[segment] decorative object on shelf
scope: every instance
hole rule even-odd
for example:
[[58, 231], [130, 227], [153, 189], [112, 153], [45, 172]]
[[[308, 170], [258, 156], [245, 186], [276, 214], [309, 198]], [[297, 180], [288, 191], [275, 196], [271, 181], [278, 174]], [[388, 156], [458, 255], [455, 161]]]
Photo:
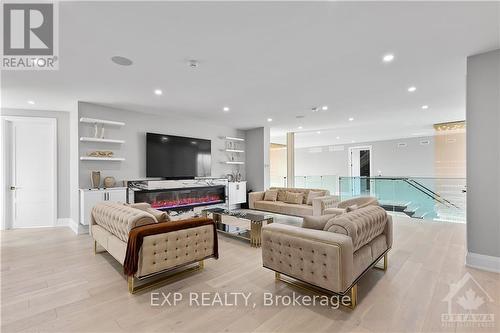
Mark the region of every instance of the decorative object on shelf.
[[100, 171], [92, 171], [91, 174], [91, 184], [93, 188], [99, 188], [100, 182]]
[[240, 172], [237, 172], [236, 178], [236, 182], [240, 182], [242, 180], [242, 176]]
[[104, 124], [101, 129], [101, 134], [100, 138], [103, 139], [104, 139], [105, 135], [105, 129]]
[[234, 175], [232, 174], [227, 174], [227, 178], [229, 182], [234, 182]]
[[95, 123], [94, 126], [94, 138], [99, 138], [99, 132], [98, 123]]
[[116, 181], [114, 177], [110, 176], [108, 176], [104, 178], [103, 183], [104, 187], [109, 188], [114, 187], [116, 185]]
[[111, 151], [92, 151], [87, 153], [87, 156], [92, 157], [111, 157], [115, 154]]

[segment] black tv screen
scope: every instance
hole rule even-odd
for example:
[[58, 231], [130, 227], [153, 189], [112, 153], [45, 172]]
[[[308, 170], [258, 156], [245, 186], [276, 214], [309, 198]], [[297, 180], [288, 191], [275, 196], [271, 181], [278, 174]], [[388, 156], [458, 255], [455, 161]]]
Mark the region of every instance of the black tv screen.
[[147, 173], [147, 177], [162, 177], [170, 179], [176, 179], [200, 177], [209, 177], [211, 174], [211, 140], [150, 133], [147, 133], [146, 165]]

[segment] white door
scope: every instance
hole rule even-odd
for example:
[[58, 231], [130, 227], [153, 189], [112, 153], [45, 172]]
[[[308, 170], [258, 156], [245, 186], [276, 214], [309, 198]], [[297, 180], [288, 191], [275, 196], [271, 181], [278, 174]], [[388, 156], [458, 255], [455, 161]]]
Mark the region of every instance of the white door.
[[57, 210], [57, 128], [56, 119], [50, 118], [15, 117], [3, 117], [6, 143], [6, 152], [5, 168], [7, 183], [7, 201], [6, 214], [10, 221], [6, 221], [6, 228], [20, 228], [50, 226], [54, 226], [56, 222]]
[[370, 182], [372, 164], [371, 161], [371, 146], [364, 146], [362, 147], [351, 147], [349, 150], [349, 166], [350, 174], [352, 182], [351, 184], [352, 188], [352, 195], [356, 196], [361, 195], [370, 195]]

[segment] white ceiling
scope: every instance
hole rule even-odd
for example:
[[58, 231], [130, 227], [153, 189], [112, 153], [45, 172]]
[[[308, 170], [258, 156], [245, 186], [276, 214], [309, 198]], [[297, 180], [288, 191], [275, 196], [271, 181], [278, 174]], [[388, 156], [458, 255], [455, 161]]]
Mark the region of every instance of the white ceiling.
[[[431, 132], [433, 123], [465, 119], [465, 64], [467, 56], [500, 47], [500, 2], [380, 2], [351, 3], [341, 2], [253, 2], [201, 2], [196, 3], [164, 2], [60, 2], [60, 69], [56, 71], [2, 71], [2, 107], [67, 110], [78, 100], [103, 104], [144, 112], [163, 114], [179, 113], [240, 128], [271, 125], [273, 137], [278, 138], [302, 125], [315, 144], [332, 144], [333, 139], [340, 135], [340, 143], [395, 138]], [[109, 59], [117, 54], [134, 60], [134, 66], [120, 67]], [[394, 52], [396, 59], [390, 64], [382, 63], [381, 58], [387, 52]], [[328, 111], [312, 113], [310, 107], [328, 105]], [[195, 69], [189, 68], [188, 59], [198, 59], [201, 65]], [[152, 94], [155, 87], [163, 90], [162, 97]], [[406, 92], [410, 85], [418, 87], [415, 93]], [[224, 114], [222, 106], [230, 106], [230, 112]], [[427, 111], [420, 108], [425, 104], [431, 106]], [[330, 134], [318, 139], [327, 129]], [[27, 104], [28, 99], [36, 102], [33, 106]], [[296, 119], [296, 115], [305, 115], [304, 119]]]

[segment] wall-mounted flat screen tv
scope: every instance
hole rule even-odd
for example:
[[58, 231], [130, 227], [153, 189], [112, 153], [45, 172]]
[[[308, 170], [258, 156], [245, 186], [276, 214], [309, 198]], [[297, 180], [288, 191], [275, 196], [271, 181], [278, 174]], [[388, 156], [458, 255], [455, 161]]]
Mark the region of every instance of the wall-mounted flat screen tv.
[[211, 141], [204, 139], [159, 134], [151, 133], [147, 133], [146, 162], [146, 173], [147, 177], [163, 177], [169, 179], [187, 179], [197, 177], [207, 177], [211, 176]]

